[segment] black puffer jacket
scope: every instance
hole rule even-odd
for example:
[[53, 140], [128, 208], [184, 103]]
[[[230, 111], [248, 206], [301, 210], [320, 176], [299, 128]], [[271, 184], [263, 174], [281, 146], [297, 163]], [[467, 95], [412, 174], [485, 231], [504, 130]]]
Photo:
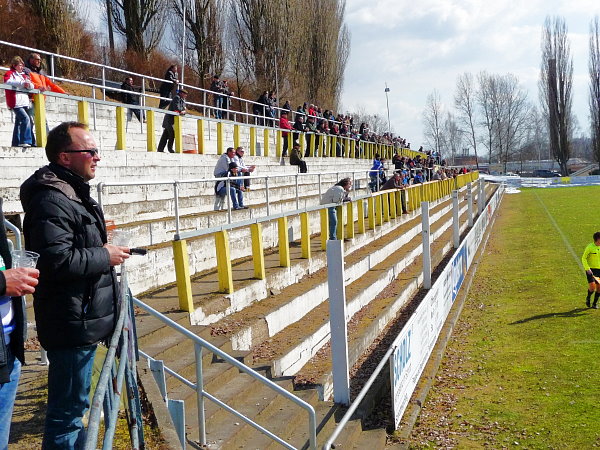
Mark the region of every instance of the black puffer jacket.
[[37, 267], [40, 271], [39, 283], [34, 294], [34, 307], [38, 335], [41, 345], [46, 349], [70, 348], [93, 344], [108, 337], [112, 332], [116, 315], [117, 293], [116, 277], [113, 269], [109, 264], [109, 253], [103, 246], [107, 239], [103, 215], [98, 205], [89, 195], [89, 185], [80, 177], [62, 166], [52, 163], [35, 172], [21, 187], [20, 196], [25, 213], [24, 228], [26, 248], [40, 254]]
[[[26, 339], [27, 332], [25, 303], [23, 297], [12, 297], [12, 306], [14, 317], [15, 328], [10, 335], [10, 345], [12, 353], [24, 364], [24, 343]], [[4, 217], [2, 209], [2, 198], [0, 198], [0, 253], [7, 270], [12, 267], [11, 255], [9, 251], [4, 223]], [[7, 360], [8, 356], [4, 333], [0, 331], [0, 383], [6, 383], [10, 381], [10, 368], [7, 364]], [[0, 271], [0, 295], [5, 295], [6, 285], [4, 275]]]

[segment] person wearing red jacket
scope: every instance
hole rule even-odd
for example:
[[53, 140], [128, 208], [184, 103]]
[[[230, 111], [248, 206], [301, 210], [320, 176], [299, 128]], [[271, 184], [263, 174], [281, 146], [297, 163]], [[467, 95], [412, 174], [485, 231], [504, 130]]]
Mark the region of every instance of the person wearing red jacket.
[[[279, 123], [281, 129], [288, 130], [292, 130], [293, 128], [289, 121], [288, 117], [288, 113], [286, 111], [282, 111], [280, 115]], [[283, 157], [287, 156], [288, 144], [288, 131], [282, 131], [283, 146], [283, 150], [282, 155]]]
[[[6, 90], [5, 95], [8, 108], [12, 110], [15, 116], [15, 120], [12, 141], [12, 146], [29, 147], [32, 145], [32, 125], [27, 110], [30, 106], [30, 102], [29, 95], [22, 91]], [[24, 71], [24, 63], [21, 57], [15, 56], [12, 60], [10, 70], [4, 74], [4, 83], [18, 88], [31, 89], [35, 86]]]

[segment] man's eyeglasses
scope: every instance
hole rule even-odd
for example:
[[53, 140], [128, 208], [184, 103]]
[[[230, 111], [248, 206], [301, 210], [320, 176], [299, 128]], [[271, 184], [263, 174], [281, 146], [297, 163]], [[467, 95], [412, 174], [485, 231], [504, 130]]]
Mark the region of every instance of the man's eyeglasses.
[[92, 149], [70, 150], [63, 150], [64, 153], [88, 153], [92, 158], [96, 156], [97, 154], [99, 157], [99, 151], [96, 147]]

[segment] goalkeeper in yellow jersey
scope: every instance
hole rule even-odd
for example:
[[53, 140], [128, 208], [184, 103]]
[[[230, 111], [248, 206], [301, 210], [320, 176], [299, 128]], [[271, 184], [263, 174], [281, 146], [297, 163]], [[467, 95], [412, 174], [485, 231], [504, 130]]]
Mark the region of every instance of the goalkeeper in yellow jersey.
[[588, 244], [584, 251], [582, 258], [582, 263], [587, 276], [588, 288], [586, 303], [587, 307], [590, 307], [591, 296], [595, 292], [592, 308], [598, 309], [598, 300], [600, 296], [600, 231], [593, 234], [593, 243]]

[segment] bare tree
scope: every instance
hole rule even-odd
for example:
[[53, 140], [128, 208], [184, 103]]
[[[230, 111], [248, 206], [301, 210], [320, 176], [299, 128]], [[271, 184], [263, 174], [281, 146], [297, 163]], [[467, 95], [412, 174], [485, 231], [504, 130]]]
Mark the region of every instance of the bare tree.
[[482, 114], [480, 125], [486, 130], [486, 136], [482, 140], [483, 145], [488, 149], [488, 162], [492, 163], [495, 138], [494, 127], [494, 122], [495, 118], [493, 105], [494, 77], [486, 72], [480, 72], [477, 77], [479, 86], [478, 90], [476, 92], [476, 99]]
[[436, 88], [432, 93], [428, 95], [424, 112], [423, 113], [423, 120], [425, 127], [425, 138], [428, 146], [434, 149], [437, 154], [441, 156], [443, 139], [442, 138], [443, 129], [442, 105], [440, 95]]
[[448, 111], [443, 126], [443, 134], [441, 138], [444, 148], [450, 152], [450, 156], [451, 164], [454, 165], [457, 154], [461, 154], [464, 140], [463, 136], [463, 132], [459, 127], [455, 117]]
[[599, 17], [595, 16], [590, 25], [590, 34], [589, 49], [590, 55], [589, 64], [590, 86], [590, 94], [589, 101], [591, 124], [590, 122], [591, 132], [591, 139], [592, 153], [596, 161], [600, 164], [600, 28]]
[[457, 120], [461, 127], [463, 127], [464, 135], [468, 144], [474, 151], [477, 167], [479, 167], [477, 148], [476, 119], [476, 93], [472, 74], [468, 73], [464, 73], [457, 78], [455, 101], [455, 106], [458, 112]]
[[570, 141], [572, 134], [572, 89], [573, 65], [570, 53], [570, 45], [567, 34], [568, 30], [564, 19], [557, 16], [553, 18], [547, 17], [543, 28], [542, 39], [542, 51], [541, 74], [539, 85], [542, 108], [544, 114], [547, 119], [550, 145], [553, 156], [559, 164], [563, 175], [567, 174], [567, 162], [570, 156]]
[[154, 51], [161, 41], [165, 27], [165, 22], [168, 10], [166, 0], [106, 0], [105, 8], [107, 9], [107, 14], [112, 14], [112, 22], [114, 27], [117, 32], [125, 37], [127, 50], [135, 53], [146, 59]]
[[211, 74], [219, 74], [223, 71], [225, 64], [225, 48], [223, 35], [225, 26], [225, 0], [173, 0], [173, 7], [174, 13], [171, 18], [173, 34], [176, 36], [181, 48], [181, 42], [183, 38], [183, 13], [185, 8], [185, 48], [189, 63], [201, 82], [203, 88], [207, 88]]
[[[320, 0], [306, 0], [304, 11], [308, 13], [304, 16], [305, 22], [302, 27], [305, 31], [302, 46], [301, 44], [303, 58], [297, 58], [298, 63], [297, 70], [302, 76], [301, 82], [306, 85], [306, 98], [311, 102], [321, 102], [337, 109], [342, 86], [343, 76], [350, 49], [350, 34], [347, 27], [344, 23], [345, 7], [345, 0], [338, 0], [327, 2]], [[323, 37], [322, 30], [328, 30], [327, 38]]]

